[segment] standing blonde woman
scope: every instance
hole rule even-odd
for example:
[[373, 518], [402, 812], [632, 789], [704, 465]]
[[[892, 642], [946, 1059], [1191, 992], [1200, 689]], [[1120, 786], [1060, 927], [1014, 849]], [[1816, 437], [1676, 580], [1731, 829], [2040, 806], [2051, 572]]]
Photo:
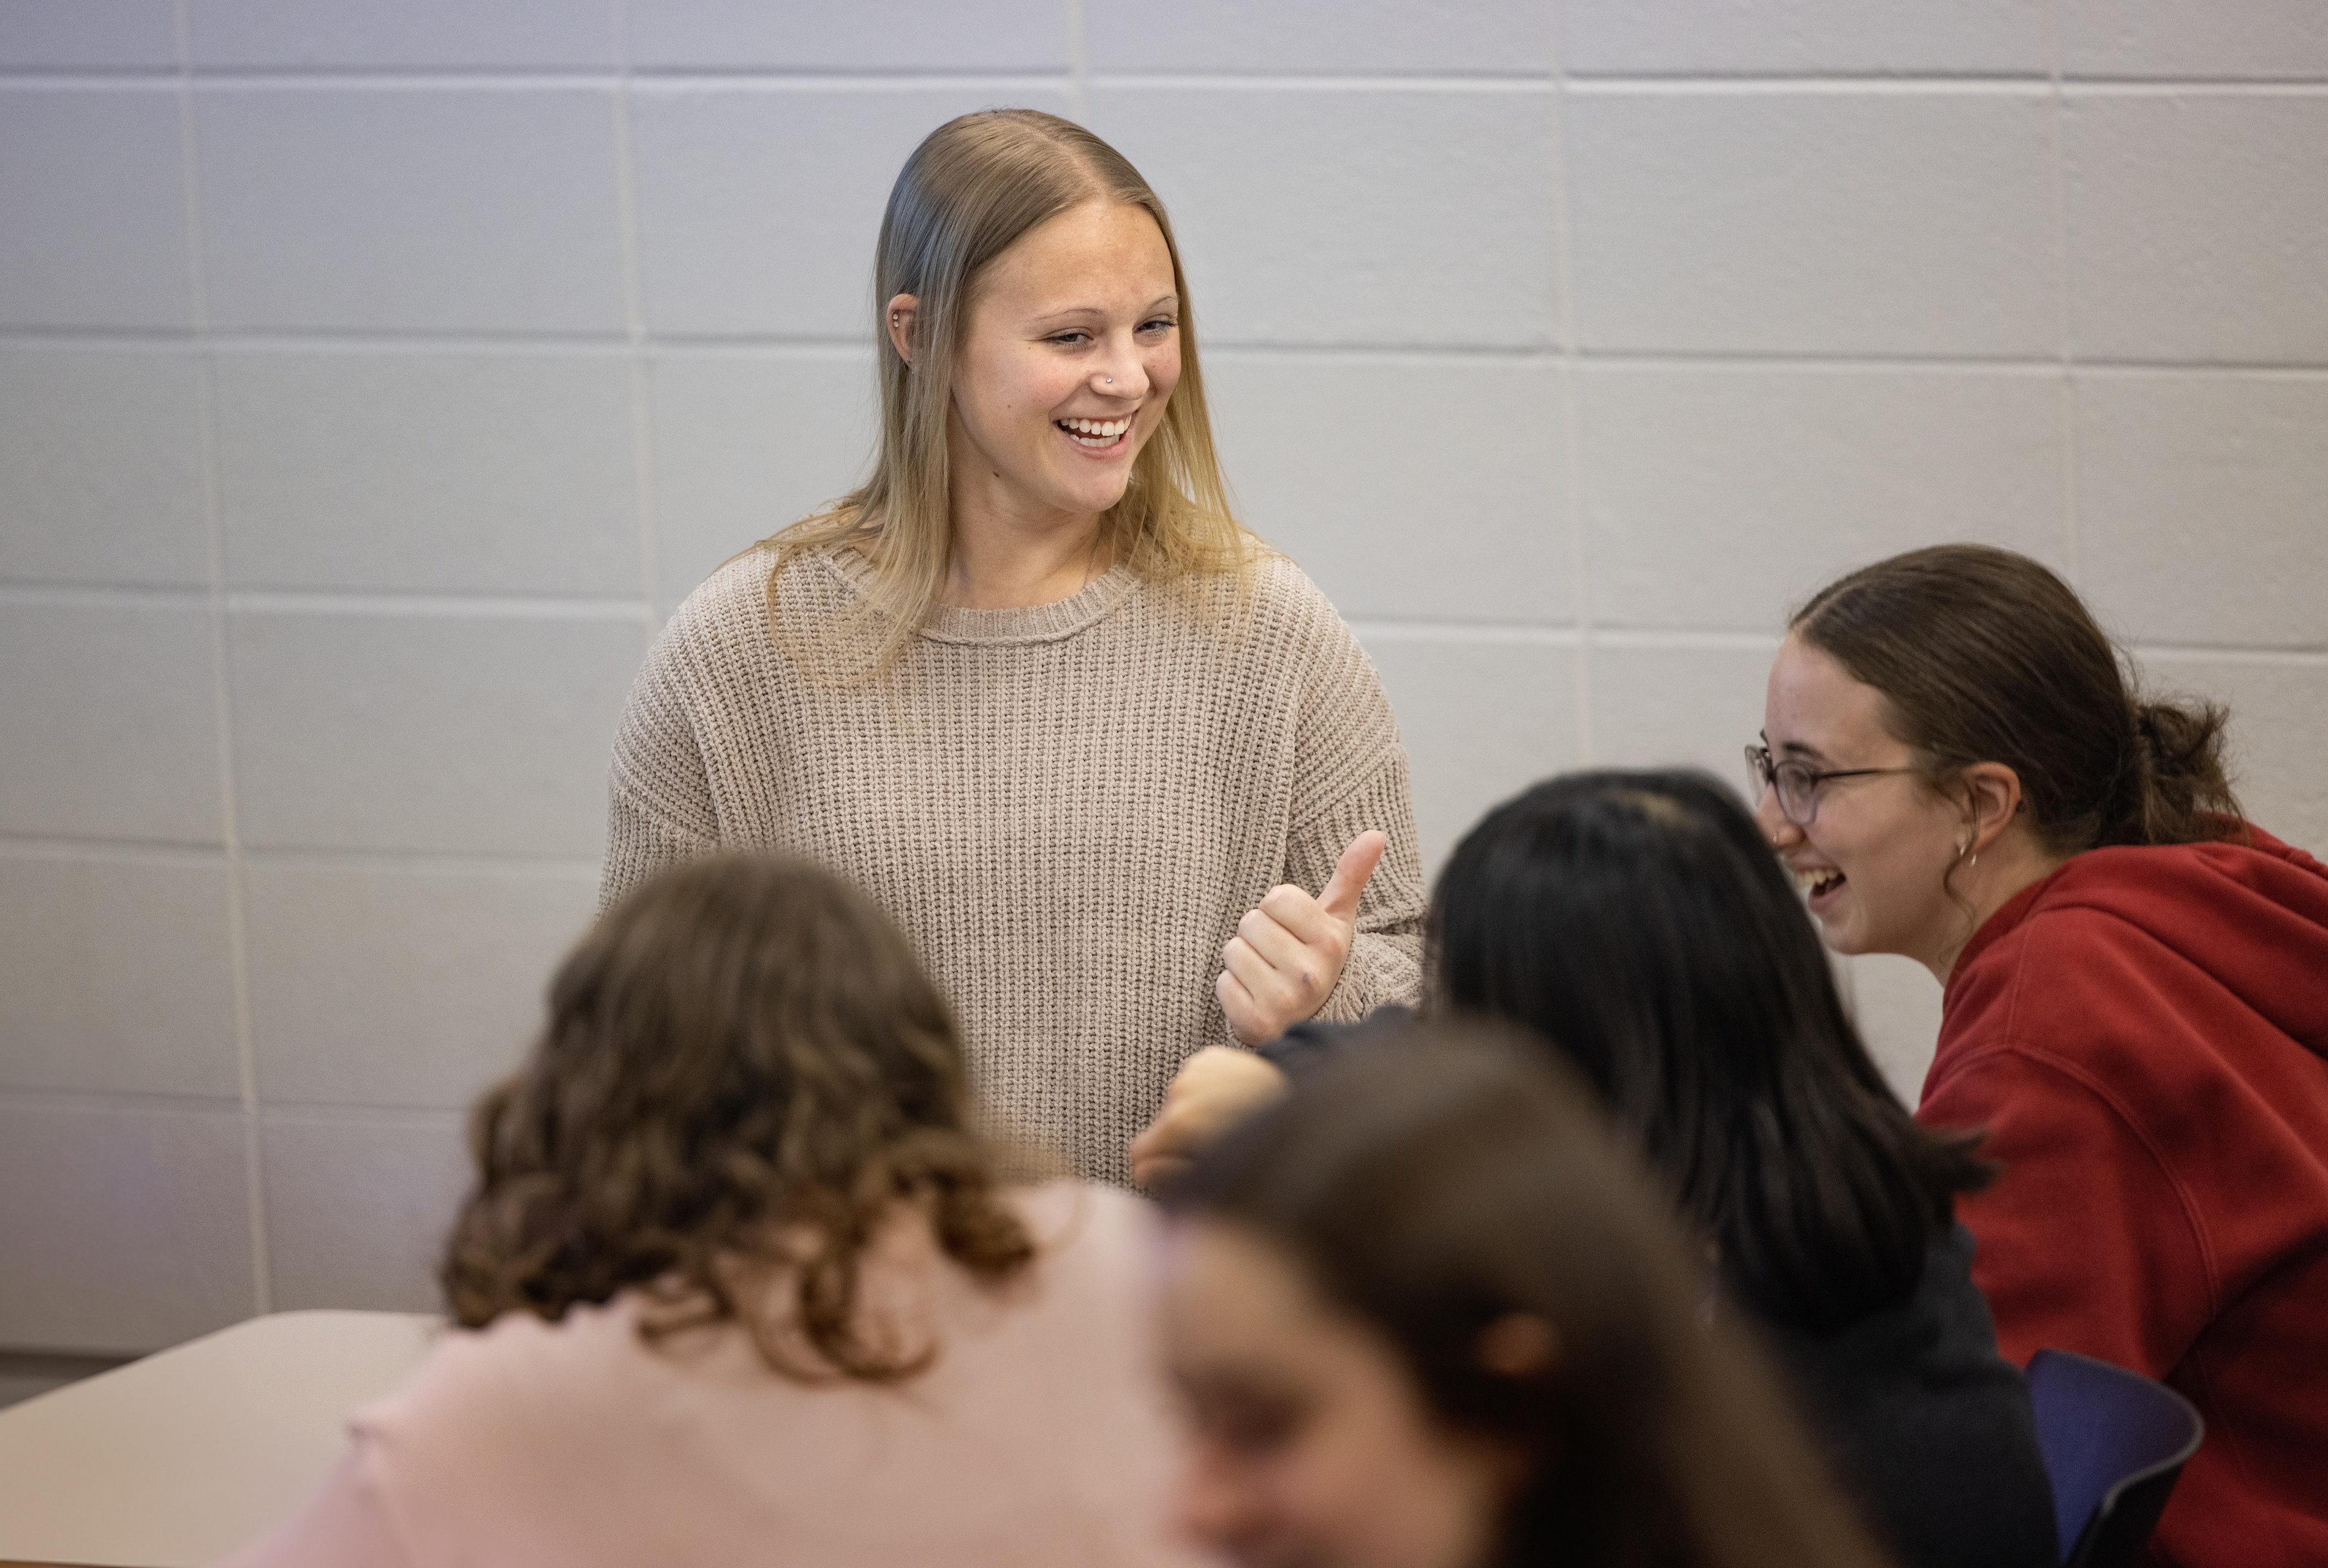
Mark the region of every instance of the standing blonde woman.
[[605, 900], [668, 864], [724, 846], [784, 848], [832, 866], [869, 891], [901, 924], [962, 1015], [976, 1083], [990, 1113], [1092, 1175], [1123, 1180], [1126, 1140], [1149, 1120], [1179, 1061], [1227, 1033], [1257, 1045], [1303, 1018], [1352, 1019], [1416, 991], [1422, 898], [1404, 761], [1377, 678], [1346, 625], [1296, 567], [1262, 548], [1232, 517], [1209, 427], [1182, 268], [1162, 203], [1122, 155], [1070, 121], [1006, 108], [943, 125], [912, 155], [891, 192], [876, 256], [882, 437], [873, 477], [846, 499], [728, 562], [690, 597], [659, 640], [632, 694], [614, 754]]

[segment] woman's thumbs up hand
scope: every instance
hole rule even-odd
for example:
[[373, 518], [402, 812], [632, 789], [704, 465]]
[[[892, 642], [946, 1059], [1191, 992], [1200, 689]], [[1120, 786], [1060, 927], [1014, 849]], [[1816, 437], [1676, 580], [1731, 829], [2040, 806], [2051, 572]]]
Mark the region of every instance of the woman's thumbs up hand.
[[1346, 849], [1325, 888], [1316, 897], [1291, 885], [1278, 885], [1240, 920], [1237, 933], [1223, 949], [1224, 971], [1216, 981], [1216, 993], [1234, 1035], [1248, 1046], [1259, 1046], [1277, 1038], [1287, 1028], [1315, 1014], [1330, 994], [1348, 957], [1363, 889], [1387, 846], [1386, 836], [1376, 830], [1359, 834]]

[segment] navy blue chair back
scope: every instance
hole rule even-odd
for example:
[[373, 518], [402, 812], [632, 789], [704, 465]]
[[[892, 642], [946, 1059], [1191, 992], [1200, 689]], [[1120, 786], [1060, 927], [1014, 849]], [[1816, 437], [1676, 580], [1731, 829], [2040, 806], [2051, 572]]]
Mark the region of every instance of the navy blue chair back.
[[2203, 1436], [2203, 1423], [2196, 1409], [2182, 1395], [2148, 1377], [2106, 1362], [2070, 1352], [2048, 1349], [2036, 1352], [2026, 1369], [2036, 1434], [2053, 1488], [2058, 1532], [2066, 1568], [2117, 1568], [2137, 1562], [2179, 1475]]

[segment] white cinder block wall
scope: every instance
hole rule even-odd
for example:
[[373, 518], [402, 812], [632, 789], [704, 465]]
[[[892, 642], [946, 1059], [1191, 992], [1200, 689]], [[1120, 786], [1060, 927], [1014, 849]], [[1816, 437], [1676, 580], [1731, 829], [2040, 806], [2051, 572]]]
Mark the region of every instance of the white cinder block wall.
[[[920, 0], [851, 6], [727, 0], [0, 0], [0, 1348], [136, 1352], [270, 1308], [427, 1303], [427, 1261], [461, 1178], [460, 1107], [522, 1047], [549, 963], [591, 912], [607, 746], [626, 684], [655, 625], [713, 564], [852, 483], [867, 443], [868, 250], [889, 179], [923, 133], [965, 108], [1027, 103], [1081, 117], [1140, 164], [1177, 214], [1231, 473], [1251, 522], [1301, 560], [1359, 628], [1400, 708], [1432, 856], [1483, 806], [1535, 777], [1581, 763], [1698, 761], [1733, 777], [1784, 609], [1837, 568], [1944, 538], [2002, 540], [2066, 569], [2163, 683], [2229, 698], [2256, 813], [2302, 844], [2328, 837], [2328, 14], [2310, 0]], [[1862, 1011], [1910, 1093], [1937, 1018], [1930, 981], [1892, 960], [1854, 972]]]

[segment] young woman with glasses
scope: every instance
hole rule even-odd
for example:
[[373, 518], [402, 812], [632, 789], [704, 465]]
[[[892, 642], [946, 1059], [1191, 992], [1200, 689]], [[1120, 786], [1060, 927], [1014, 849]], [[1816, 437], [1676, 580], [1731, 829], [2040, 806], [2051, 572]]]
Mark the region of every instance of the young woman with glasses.
[[1912, 552], [1854, 572], [1820, 591], [1795, 617], [1769, 675], [1763, 745], [1751, 749], [1761, 828], [1801, 886], [1831, 949], [1914, 957], [1944, 986], [1942, 1029], [1918, 1114], [1935, 1128], [1983, 1128], [2002, 1178], [1962, 1206], [2004, 1350], [2016, 1361], [2049, 1346], [2087, 1353], [2168, 1382], [2200, 1407], [2209, 1430], [2160, 1523], [2155, 1542], [2168, 1560], [2193, 1565], [2328, 1561], [2328, 867], [2244, 821], [2224, 774], [2221, 709], [2147, 699], [2132, 690], [2117, 653], [2072, 590], [2041, 564], [2001, 549], [1952, 545]]

